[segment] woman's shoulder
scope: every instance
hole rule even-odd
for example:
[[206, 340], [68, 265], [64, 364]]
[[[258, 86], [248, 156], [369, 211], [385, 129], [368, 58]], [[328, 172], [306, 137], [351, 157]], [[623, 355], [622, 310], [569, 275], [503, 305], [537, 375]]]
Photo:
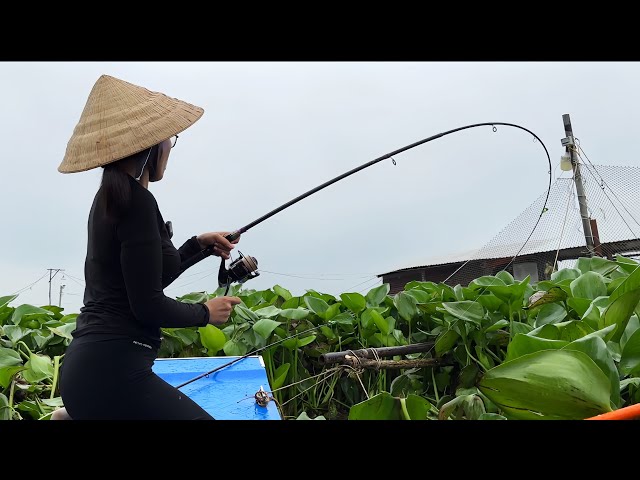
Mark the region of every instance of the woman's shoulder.
[[131, 185], [131, 199], [132, 205], [141, 205], [150, 207], [157, 208], [157, 202], [152, 192], [145, 188], [136, 181], [133, 177], [129, 176], [130, 181]]

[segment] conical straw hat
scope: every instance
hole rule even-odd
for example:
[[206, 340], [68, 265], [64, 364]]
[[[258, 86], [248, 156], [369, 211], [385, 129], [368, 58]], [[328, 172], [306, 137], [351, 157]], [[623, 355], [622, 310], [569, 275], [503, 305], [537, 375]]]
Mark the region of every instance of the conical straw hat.
[[80, 118], [68, 143], [64, 158], [57, 171], [64, 173], [71, 173], [84, 171], [111, 163], [153, 146], [185, 130], [198, 120], [204, 113], [203, 109], [185, 102], [132, 84], [108, 75], [102, 75], [94, 85]]

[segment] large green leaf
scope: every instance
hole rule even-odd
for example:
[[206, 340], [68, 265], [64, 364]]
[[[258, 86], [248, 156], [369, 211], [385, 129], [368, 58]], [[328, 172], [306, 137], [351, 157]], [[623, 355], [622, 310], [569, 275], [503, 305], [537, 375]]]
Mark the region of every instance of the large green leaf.
[[367, 306], [376, 307], [380, 305], [384, 300], [388, 294], [390, 288], [389, 284], [385, 283], [385, 284], [379, 286], [372, 289], [366, 294], [365, 298]]
[[504, 302], [494, 295], [488, 292], [478, 296], [476, 300], [479, 303], [489, 312], [494, 312], [498, 311], [501, 306], [504, 305]]
[[360, 322], [362, 326], [365, 330], [370, 330], [374, 329], [375, 323], [372, 312], [376, 312], [381, 314], [385, 309], [378, 307], [374, 307], [368, 308], [360, 315]]
[[208, 350], [209, 355], [213, 355], [220, 351], [224, 346], [227, 340], [225, 334], [219, 329], [213, 325], [209, 324], [207, 326], [198, 328], [198, 331], [200, 335], [201, 344]]
[[362, 311], [366, 308], [366, 301], [364, 296], [358, 293], [342, 293], [340, 296], [342, 302], [348, 309], [352, 310], [356, 314]]
[[521, 322], [513, 322], [511, 325], [511, 331], [513, 335], [520, 334], [526, 334], [532, 331], [533, 327], [525, 323]]
[[25, 364], [25, 369], [22, 374], [24, 379], [30, 383], [37, 383], [47, 378], [53, 378], [54, 372], [53, 363], [50, 357], [46, 355], [42, 355], [31, 353], [30, 358]]
[[559, 328], [560, 332], [560, 339], [565, 340], [571, 342], [581, 338], [595, 331], [589, 325], [584, 322], [580, 321], [569, 321], [556, 324], [554, 325]]
[[[177, 298], [178, 301], [185, 303], [192, 304], [203, 303], [208, 300], [208, 295], [203, 292], [194, 292]], [[221, 296], [224, 291], [222, 288]]]
[[50, 331], [59, 336], [67, 339], [72, 340], [73, 338], [71, 334], [76, 328], [76, 322], [66, 323], [58, 327], [52, 328], [53, 327], [48, 327]]
[[197, 341], [198, 336], [198, 332], [192, 329], [188, 328], [177, 328], [173, 330], [174, 336], [180, 340], [184, 346], [188, 346], [192, 344]]
[[524, 334], [517, 334], [509, 344], [507, 348], [507, 354], [504, 361], [510, 361], [522, 356], [542, 350], [557, 349], [561, 349], [570, 343], [564, 340], [552, 340]]
[[627, 277], [626, 275], [622, 274], [621, 273], [622, 276], [616, 278], [607, 284], [607, 292], [609, 295], [613, 293], [620, 285], [626, 281]]
[[0, 309], [1, 309], [6, 306], [12, 301], [19, 296], [17, 295], [8, 295], [10, 296], [6, 296], [0, 297]]
[[395, 296], [393, 300], [394, 304], [397, 309], [399, 314], [404, 320], [409, 321], [416, 315], [419, 313], [416, 302], [414, 298], [403, 291], [399, 291]]
[[19, 365], [14, 366], [0, 367], [0, 386], [4, 388], [8, 388], [14, 375], [18, 372], [24, 369], [26, 367]]
[[73, 314], [68, 314], [59, 319], [60, 322], [63, 323], [74, 323], [75, 325], [76, 318], [80, 315], [77, 313], [71, 313]]
[[292, 349], [300, 348], [305, 346], [311, 343], [316, 339], [316, 335], [312, 335], [302, 338], [293, 338], [283, 342], [283, 346], [284, 346], [289, 342], [294, 342], [289, 344], [288, 348]]
[[620, 268], [622, 270], [630, 274], [634, 272], [638, 268], [640, 264], [636, 261], [632, 259], [627, 258], [620, 255], [616, 255], [616, 262]]
[[387, 392], [382, 392], [367, 400], [352, 406], [349, 412], [348, 420], [400, 420], [403, 418], [401, 408], [398, 399], [392, 396]]
[[594, 272], [586, 272], [581, 275], [570, 283], [571, 292], [574, 297], [590, 299], [592, 300], [600, 296], [607, 295], [607, 289], [603, 279], [602, 275]]
[[572, 297], [567, 300], [568, 306], [572, 308], [578, 315], [578, 316], [583, 317], [593, 302], [593, 300], [584, 298]]
[[234, 339], [231, 339], [226, 342], [223, 347], [224, 352], [228, 356], [242, 356], [246, 354], [248, 350], [248, 348], [245, 344]]
[[583, 273], [579, 270], [574, 268], [564, 268], [551, 274], [551, 281], [556, 283], [565, 280], [569, 279], [573, 280], [579, 277]]
[[605, 276], [618, 268], [618, 264], [617, 263], [607, 259], [599, 257], [579, 257], [574, 267], [584, 273], [591, 271]]
[[[612, 333], [611, 340], [618, 343], [622, 335], [632, 314], [640, 301], [640, 288], [626, 292], [621, 295], [616, 297], [611, 304], [605, 311], [600, 320], [599, 325], [599, 329], [613, 324], [617, 325], [616, 330]], [[612, 294], [610, 299], [614, 296]]]
[[623, 348], [619, 366], [621, 374], [638, 376], [640, 373], [640, 329], [637, 329], [630, 337]]
[[289, 309], [297, 309], [300, 305], [300, 303], [301, 297], [292, 297], [292, 298], [286, 301], [282, 304], [280, 308], [284, 309], [282, 310]]
[[291, 308], [285, 309], [280, 311], [280, 316], [290, 319], [296, 320], [300, 320], [306, 318], [309, 314], [309, 310], [302, 308]]
[[286, 289], [278, 285], [276, 285], [272, 288], [274, 292], [281, 297], [286, 301], [291, 299], [292, 298], [292, 294]]
[[503, 286], [492, 286], [486, 287], [489, 291], [502, 300], [507, 303], [518, 306], [522, 305], [525, 293], [529, 284], [530, 278], [528, 275], [523, 281], [509, 285]]
[[255, 321], [259, 320], [259, 318], [256, 313], [253, 312], [253, 311], [246, 307], [240, 304], [234, 306], [234, 312], [242, 318], [249, 321]]
[[275, 371], [273, 375], [273, 383], [272, 381], [271, 389], [275, 391], [284, 385], [285, 379], [286, 381], [287, 374], [290, 368], [290, 363], [284, 363], [278, 367]]
[[410, 420], [427, 420], [427, 415], [431, 408], [431, 402], [420, 396], [411, 394], [404, 398], [400, 398], [400, 403], [404, 414], [404, 418]]
[[8, 337], [11, 341], [13, 345], [17, 344], [20, 340], [28, 334], [30, 330], [21, 327], [16, 325], [4, 325], [2, 328], [4, 335]]
[[469, 288], [476, 289], [482, 289], [489, 286], [506, 286], [505, 282], [501, 279], [497, 277], [491, 276], [482, 276], [473, 280], [469, 284]]
[[591, 334], [572, 342], [563, 348], [565, 350], [571, 350], [580, 351], [589, 356], [609, 379], [611, 387], [611, 399], [612, 405], [618, 408], [620, 403], [620, 383], [618, 370], [603, 338], [595, 334]]
[[12, 349], [0, 347], [0, 367], [12, 366], [17, 365], [22, 365], [22, 360], [18, 352]]
[[327, 321], [329, 321], [333, 319], [340, 311], [341, 303], [337, 303], [331, 304], [328, 309], [324, 312], [323, 318]]
[[444, 353], [450, 350], [457, 342], [460, 336], [457, 332], [451, 329], [444, 332], [439, 335], [436, 341], [435, 346], [435, 351], [437, 356], [440, 356]]
[[556, 325], [550, 324], [546, 324], [538, 327], [527, 333], [527, 335], [534, 336], [540, 338], [548, 339], [553, 340], [560, 340], [560, 329]]
[[623, 350], [628, 340], [640, 327], [640, 322], [637, 315], [633, 314], [630, 318], [624, 331], [620, 339], [619, 345]]
[[283, 323], [279, 322], [273, 320], [264, 318], [256, 322], [253, 326], [253, 330], [264, 339], [268, 339], [277, 327]]
[[627, 293], [640, 288], [640, 268], [636, 268], [611, 294], [609, 299], [611, 303], [617, 298], [622, 296]]
[[11, 418], [11, 410], [9, 407], [9, 403], [7, 398], [4, 394], [0, 393], [0, 421], [5, 420], [10, 420]]
[[484, 330], [485, 332], [486, 333], [498, 330], [508, 326], [509, 322], [505, 319], [501, 319], [490, 325]]
[[268, 305], [268, 306], [261, 308], [255, 309], [254, 312], [261, 318], [271, 318], [276, 316], [280, 314], [281, 313], [281, 309], [276, 307], [272, 305]]
[[507, 418], [524, 419], [585, 419], [611, 410], [610, 401], [611, 387], [609, 379], [589, 356], [580, 351], [563, 350], [544, 350], [522, 356], [493, 368], [485, 373], [478, 386], [482, 393], [500, 408]]
[[476, 302], [468, 301], [460, 301], [456, 302], [443, 302], [442, 307], [451, 315], [461, 320], [474, 323], [480, 325], [481, 321], [484, 316], [484, 308]]
[[310, 310], [321, 318], [325, 318], [325, 312], [329, 309], [329, 305], [323, 299], [312, 296], [305, 296], [304, 299], [305, 303]]
[[406, 290], [405, 289], [404, 293], [409, 296], [410, 296], [414, 299], [416, 304], [422, 304], [431, 302], [433, 299], [433, 294], [417, 288]]
[[513, 277], [508, 271], [504, 270], [501, 271], [495, 274], [495, 276], [503, 281], [506, 285], [510, 285], [515, 283], [515, 281]]
[[387, 335], [394, 329], [379, 312], [375, 310], [371, 310], [371, 316], [375, 324], [383, 335]]
[[550, 303], [542, 306], [538, 312], [534, 325], [536, 327], [547, 324], [553, 324], [561, 322], [567, 317], [567, 313], [563, 306], [555, 303]]

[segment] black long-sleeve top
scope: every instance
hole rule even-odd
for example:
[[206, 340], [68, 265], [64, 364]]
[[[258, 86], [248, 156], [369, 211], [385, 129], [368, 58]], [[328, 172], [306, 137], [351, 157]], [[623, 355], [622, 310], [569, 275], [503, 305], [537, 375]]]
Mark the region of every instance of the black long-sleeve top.
[[107, 219], [101, 194], [96, 194], [90, 212], [88, 222], [88, 243], [85, 264], [85, 283], [84, 304], [76, 320], [77, 326], [73, 333], [74, 338], [96, 333], [113, 337], [123, 336], [148, 340], [157, 347], [160, 343], [160, 327], [186, 327], [207, 325], [209, 317], [208, 309], [202, 304], [189, 304], [177, 301], [164, 295], [163, 290], [184, 271], [183, 265], [186, 260], [201, 251], [200, 246], [195, 236], [186, 241], [178, 250], [174, 247], [154, 196], [129, 175], [131, 187], [131, 201], [127, 212], [116, 222]]

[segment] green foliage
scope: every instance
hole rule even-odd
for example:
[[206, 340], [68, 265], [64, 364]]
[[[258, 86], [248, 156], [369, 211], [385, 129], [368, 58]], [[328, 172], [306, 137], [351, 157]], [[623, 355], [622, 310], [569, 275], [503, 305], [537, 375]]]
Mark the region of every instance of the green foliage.
[[[261, 292], [233, 285], [230, 293], [243, 301], [235, 306], [228, 322], [219, 326], [164, 329], [159, 357], [183, 357], [215, 355], [240, 356], [257, 352], [264, 358], [271, 390], [285, 419], [460, 419], [475, 420], [533, 418], [584, 418], [640, 401], [640, 322], [638, 318], [640, 295], [640, 269], [634, 260], [618, 257], [615, 262], [598, 258], [579, 259], [575, 268], [554, 272], [549, 279], [530, 286], [528, 278], [517, 282], [507, 271], [475, 279], [468, 286], [412, 281], [391, 297], [387, 283], [362, 293], [346, 292], [336, 296], [311, 290], [298, 297], [280, 285]], [[11, 305], [17, 296], [0, 297], [0, 419], [46, 419], [61, 402], [56, 382], [66, 348], [71, 340], [77, 314], [66, 315], [56, 306]], [[427, 342], [426, 351], [389, 357], [369, 356], [370, 365], [323, 363], [324, 354], [382, 347], [394, 347]], [[177, 299], [187, 303], [202, 303], [225, 292], [219, 288], [211, 294], [197, 291]], [[378, 363], [404, 360], [404, 368], [377, 368]]]

